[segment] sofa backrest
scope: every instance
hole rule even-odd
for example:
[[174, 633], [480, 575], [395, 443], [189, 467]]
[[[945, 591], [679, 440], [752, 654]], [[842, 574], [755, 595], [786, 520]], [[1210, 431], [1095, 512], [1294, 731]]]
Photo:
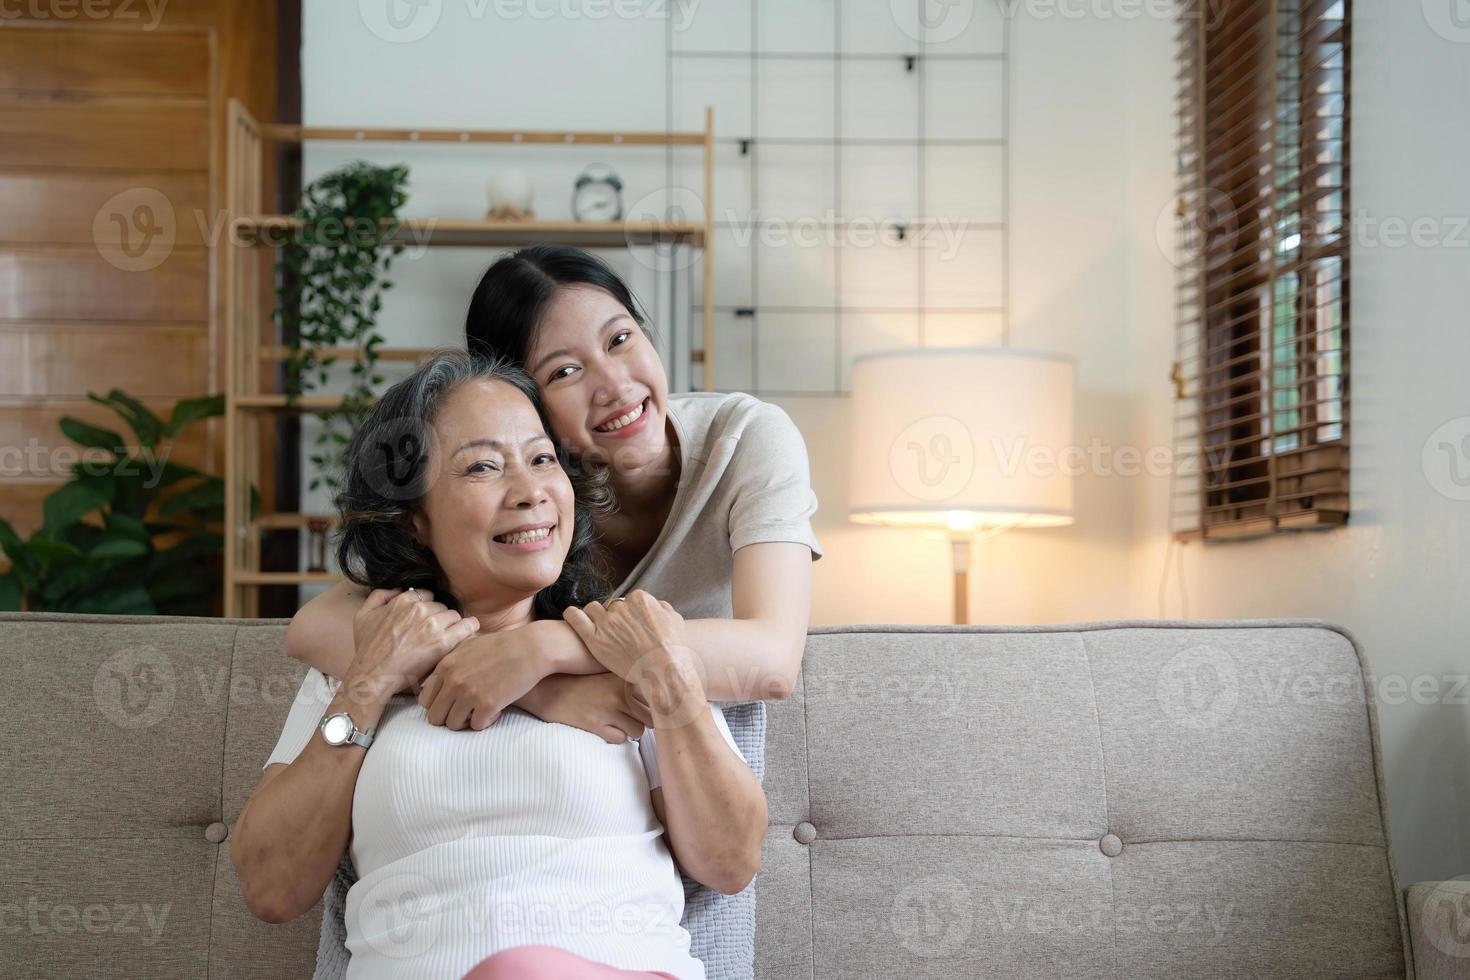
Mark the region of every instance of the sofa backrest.
[[[771, 704], [766, 781], [771, 823], [756, 889], [759, 978], [1392, 974], [1405, 972], [1404, 929], [1388, 844], [1375, 720], [1356, 643], [1333, 625], [1307, 622], [1134, 623], [1024, 628], [859, 626], [812, 629], [800, 683], [790, 700]], [[281, 655], [281, 622], [0, 614], [0, 683], [12, 702], [0, 716], [0, 975], [309, 977], [319, 926], [314, 912], [281, 927], [257, 922], [244, 906], [225, 841], [274, 743], [304, 670]]]

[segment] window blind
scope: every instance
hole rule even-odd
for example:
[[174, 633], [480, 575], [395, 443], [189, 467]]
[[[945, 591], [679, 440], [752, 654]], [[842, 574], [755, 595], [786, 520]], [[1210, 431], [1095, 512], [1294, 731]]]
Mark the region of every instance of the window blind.
[[1172, 530], [1179, 537], [1237, 537], [1346, 523], [1349, 512], [1348, 340], [1349, 336], [1349, 0], [1182, 0], [1178, 36], [1176, 263], [1179, 270], [1176, 311], [1175, 410], [1176, 473], [1171, 510]]

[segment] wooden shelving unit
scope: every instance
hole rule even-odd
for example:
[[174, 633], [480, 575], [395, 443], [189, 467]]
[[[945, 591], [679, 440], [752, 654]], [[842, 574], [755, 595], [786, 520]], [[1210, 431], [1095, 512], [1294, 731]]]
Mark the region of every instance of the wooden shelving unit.
[[[704, 220], [700, 222], [630, 221], [602, 224], [561, 221], [500, 222], [457, 218], [404, 218], [394, 238], [408, 244], [435, 247], [513, 247], [543, 243], [560, 243], [591, 249], [674, 243], [702, 250], [704, 350], [690, 353], [693, 361], [702, 365], [704, 390], [713, 390], [713, 112], [706, 109], [704, 131], [687, 133], [364, 129], [258, 123], [239, 102], [230, 100], [228, 112], [225, 206], [230, 217], [231, 247], [221, 265], [225, 348], [225, 616], [257, 616], [259, 587], [335, 582], [335, 573], [261, 570], [262, 534], [269, 530], [303, 529], [313, 522], [335, 523], [330, 515], [267, 513], [251, 518], [251, 487], [260, 483], [262, 427], [278, 412], [330, 411], [341, 404], [337, 395], [309, 394], [291, 399], [266, 385], [277, 376], [274, 367], [291, 353], [274, 335], [272, 312], [265, 299], [273, 270], [268, 251], [287, 242], [299, 222], [290, 216], [262, 213], [262, 159], [266, 143], [318, 140], [474, 145], [478, 144], [680, 146], [701, 148], [704, 162]], [[386, 361], [415, 362], [431, 352], [424, 348], [379, 348], [379, 358]], [[357, 356], [353, 349], [328, 352], [345, 360]]]

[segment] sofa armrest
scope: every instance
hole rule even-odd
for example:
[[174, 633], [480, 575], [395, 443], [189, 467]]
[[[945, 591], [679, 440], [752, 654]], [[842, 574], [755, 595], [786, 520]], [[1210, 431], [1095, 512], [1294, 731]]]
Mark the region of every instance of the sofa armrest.
[[1415, 973], [1419, 980], [1470, 980], [1470, 879], [1456, 879], [1448, 881], [1416, 883], [1406, 890], [1406, 910], [1409, 927]]

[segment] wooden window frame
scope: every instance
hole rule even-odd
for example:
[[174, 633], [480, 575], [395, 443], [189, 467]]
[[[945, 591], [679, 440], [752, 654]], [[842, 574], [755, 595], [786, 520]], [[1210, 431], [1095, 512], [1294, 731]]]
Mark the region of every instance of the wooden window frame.
[[1289, 530], [1342, 526], [1349, 517], [1349, 345], [1351, 0], [1181, 0], [1178, 38], [1178, 149], [1176, 393], [1174, 425], [1177, 458], [1195, 463], [1173, 489], [1172, 529], [1178, 538], [1245, 538]]

